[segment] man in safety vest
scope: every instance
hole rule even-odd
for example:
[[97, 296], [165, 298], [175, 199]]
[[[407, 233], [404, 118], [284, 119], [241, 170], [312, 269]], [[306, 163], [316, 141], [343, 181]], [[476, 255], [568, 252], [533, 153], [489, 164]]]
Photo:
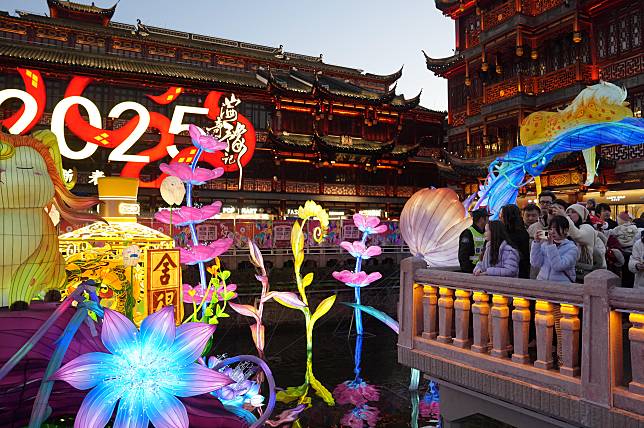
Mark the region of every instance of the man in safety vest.
[[458, 255], [461, 271], [467, 273], [472, 273], [479, 259], [484, 247], [485, 241], [484, 233], [489, 214], [486, 209], [481, 208], [471, 212], [472, 220], [473, 224], [462, 232], [459, 238], [459, 248]]

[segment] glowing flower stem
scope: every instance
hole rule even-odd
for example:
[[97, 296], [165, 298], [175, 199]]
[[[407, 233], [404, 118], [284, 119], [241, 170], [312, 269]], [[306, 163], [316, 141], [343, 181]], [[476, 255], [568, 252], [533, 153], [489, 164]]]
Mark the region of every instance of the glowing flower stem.
[[[356, 324], [356, 332], [359, 336], [363, 334], [363, 327], [362, 323], [361, 310], [355, 307], [354, 313]], [[355, 266], [354, 273], [360, 272], [362, 268], [362, 255], [358, 255], [356, 258], [356, 262]], [[356, 304], [361, 305], [361, 287], [354, 287], [354, 289]], [[363, 234], [361, 242], [365, 245], [369, 234], [366, 230]], [[356, 351], [356, 368], [359, 371], [358, 351]], [[356, 344], [356, 350], [358, 349]]]

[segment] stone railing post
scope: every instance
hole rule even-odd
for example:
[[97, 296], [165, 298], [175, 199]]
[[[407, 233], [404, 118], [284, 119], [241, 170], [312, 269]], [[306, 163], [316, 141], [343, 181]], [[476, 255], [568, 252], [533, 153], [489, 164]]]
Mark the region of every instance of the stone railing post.
[[472, 351], [480, 353], [486, 353], [488, 349], [489, 333], [489, 327], [488, 320], [490, 309], [489, 302], [489, 296], [483, 292], [474, 292], [472, 309], [473, 325], [473, 344], [471, 348]]
[[629, 320], [632, 324], [632, 326], [629, 330], [629, 334], [632, 369], [632, 380], [629, 384], [629, 391], [638, 394], [644, 394], [644, 363], [641, 358], [644, 353], [644, 315], [632, 313], [629, 316]]
[[578, 316], [579, 312], [578, 308], [572, 305], [562, 304], [561, 309], [562, 318], [560, 322], [562, 341], [562, 363], [560, 367], [560, 373], [567, 376], [576, 376], [580, 375], [579, 358], [580, 321]]
[[[582, 336], [581, 389], [582, 400], [604, 407], [612, 407], [612, 387], [622, 380], [615, 375], [621, 371], [621, 359], [617, 357], [621, 355], [620, 342], [622, 330], [621, 319], [618, 313], [611, 313], [608, 296], [611, 288], [615, 287], [620, 285], [620, 279], [614, 274], [606, 270], [596, 270], [585, 277], [583, 288], [584, 294]], [[591, 419], [582, 422], [583, 425], [590, 425]]]
[[528, 351], [529, 337], [529, 331], [531, 318], [531, 314], [529, 308], [530, 304], [529, 301], [523, 298], [514, 298], [513, 301], [514, 309], [512, 312], [514, 345], [513, 350], [512, 361], [523, 364], [526, 364], [530, 362]]
[[398, 345], [412, 350], [414, 337], [421, 335], [423, 324], [422, 316], [423, 314], [422, 307], [423, 287], [415, 283], [414, 278], [415, 272], [426, 267], [426, 263], [420, 258], [409, 257], [401, 261], [400, 266], [400, 296], [398, 312], [399, 330]]
[[537, 359], [534, 363], [535, 367], [543, 369], [550, 369], [553, 365], [553, 340], [554, 314], [553, 316], [554, 306], [550, 302], [544, 301], [537, 301], [535, 307], [535, 321], [536, 331], [537, 353]]
[[456, 290], [455, 294], [456, 296], [456, 301], [454, 302], [455, 318], [455, 338], [453, 341], [454, 345], [461, 348], [468, 348], [471, 343], [469, 336], [470, 306], [471, 308], [470, 296], [470, 292], [465, 290]]
[[509, 315], [508, 298], [501, 295], [493, 295], [493, 305], [491, 310], [492, 322], [492, 340], [493, 348], [490, 355], [497, 357], [502, 358], [508, 357], [511, 347], [509, 344], [509, 334], [508, 327]]
[[438, 334], [437, 311], [437, 304], [438, 300], [437, 293], [438, 289], [436, 286], [426, 285], [423, 288], [423, 320], [424, 330], [421, 337], [428, 339], [435, 339]]
[[440, 287], [439, 290], [440, 298], [438, 299], [439, 315], [439, 334], [437, 338], [438, 341], [444, 343], [451, 343], [452, 341], [453, 311], [454, 302], [453, 301], [453, 290], [445, 287]]

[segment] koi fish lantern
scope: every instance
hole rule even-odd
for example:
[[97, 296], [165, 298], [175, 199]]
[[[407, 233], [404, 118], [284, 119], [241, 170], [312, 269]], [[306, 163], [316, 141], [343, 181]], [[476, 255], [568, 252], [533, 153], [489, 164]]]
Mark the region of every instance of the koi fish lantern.
[[30, 136], [18, 136], [0, 133], [0, 238], [0, 306], [10, 306], [17, 302], [28, 303], [40, 293], [61, 287], [66, 280], [63, 258], [58, 250], [58, 239], [55, 227], [49, 214], [54, 208], [63, 219], [76, 223], [97, 220], [98, 216], [87, 213], [86, 210], [99, 202], [96, 198], [75, 197], [65, 186], [62, 177], [62, 163], [55, 135], [48, 131], [39, 131]]
[[60, 249], [66, 259], [69, 282], [66, 292], [70, 291], [83, 281], [92, 279], [99, 284], [98, 295], [103, 306], [123, 313], [138, 324], [149, 314], [171, 305], [175, 307], [175, 320], [179, 323], [182, 317], [181, 287], [181, 274], [178, 250], [174, 249], [172, 239], [159, 231], [137, 223], [139, 208], [137, 201], [138, 178], [107, 177], [97, 179], [100, 204], [99, 213], [107, 222], [96, 222], [60, 236]]

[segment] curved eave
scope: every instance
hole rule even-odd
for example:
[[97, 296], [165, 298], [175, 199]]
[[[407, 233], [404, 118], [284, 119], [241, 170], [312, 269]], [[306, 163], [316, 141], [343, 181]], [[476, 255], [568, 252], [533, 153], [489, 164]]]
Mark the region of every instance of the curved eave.
[[400, 66], [402, 67], [397, 71], [389, 75], [378, 75], [370, 73], [365, 73], [365, 77], [381, 81], [386, 84], [390, 85], [396, 82], [402, 75], [403, 70], [404, 66]]
[[345, 145], [336, 143], [324, 136], [322, 136], [316, 133], [314, 136], [315, 143], [320, 150], [331, 152], [337, 152], [361, 155], [377, 156], [389, 152], [394, 148], [397, 139], [394, 139], [385, 143], [356, 139], [359, 145], [361, 140], [362, 142], [372, 144], [372, 147], [364, 147], [349, 145]]
[[464, 59], [464, 55], [460, 53], [455, 54], [449, 57], [441, 58], [430, 58], [424, 50], [422, 52], [425, 58], [427, 68], [431, 71], [438, 75], [442, 75], [458, 64]]
[[398, 111], [408, 111], [413, 109], [419, 106], [420, 101], [422, 92], [422, 88], [418, 95], [410, 99], [404, 99], [402, 104], [391, 104], [390, 106], [393, 110]]
[[70, 2], [55, 0], [47, 0], [48, 7], [56, 7], [69, 13], [97, 15], [103, 17], [107, 17], [111, 19], [114, 15], [117, 4], [115, 4], [110, 8], [101, 8], [96, 6], [92, 6]]
[[[286, 135], [269, 130], [268, 135], [269, 141], [275, 144], [278, 148], [291, 151], [300, 151], [311, 152], [315, 151], [314, 137], [311, 135], [298, 134]], [[305, 142], [305, 137], [308, 137], [308, 142]]]
[[446, 12], [452, 8], [459, 5], [461, 1], [457, 0], [435, 0], [435, 7], [445, 13]]
[[344, 92], [335, 91], [328, 89], [323, 86], [316, 80], [313, 85], [313, 95], [320, 98], [336, 101], [345, 101], [358, 102], [369, 105], [377, 105], [388, 104], [395, 98], [396, 94], [395, 95], [396, 86], [395, 86], [387, 92], [376, 97], [372, 97]]
[[418, 151], [420, 147], [420, 143], [415, 143], [417, 144], [404, 146], [405, 145], [395, 145], [390, 154], [392, 158], [399, 160], [405, 160], [412, 156], [415, 156]]

